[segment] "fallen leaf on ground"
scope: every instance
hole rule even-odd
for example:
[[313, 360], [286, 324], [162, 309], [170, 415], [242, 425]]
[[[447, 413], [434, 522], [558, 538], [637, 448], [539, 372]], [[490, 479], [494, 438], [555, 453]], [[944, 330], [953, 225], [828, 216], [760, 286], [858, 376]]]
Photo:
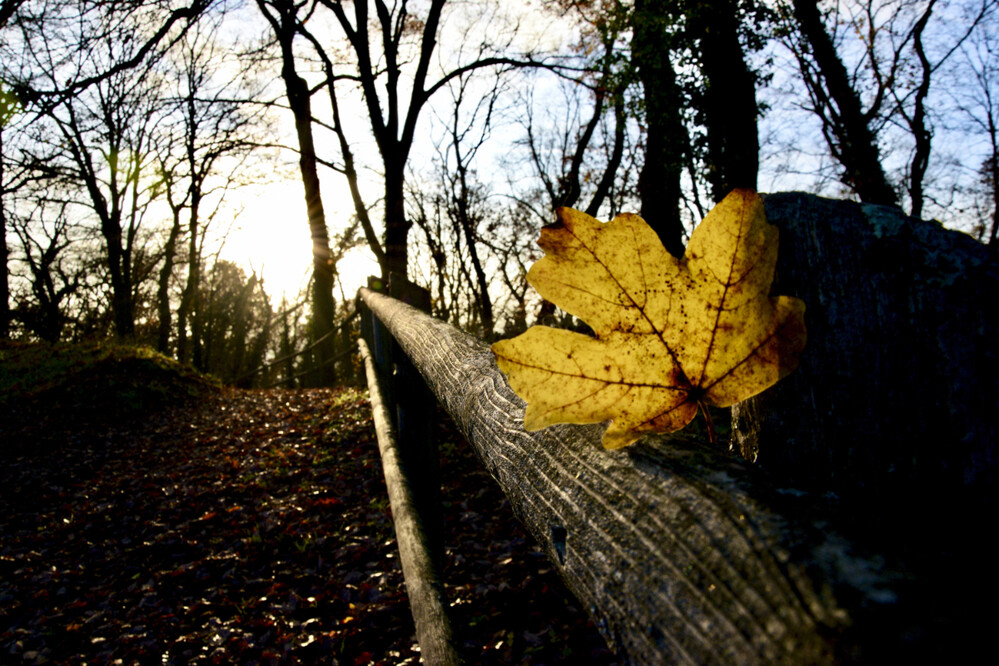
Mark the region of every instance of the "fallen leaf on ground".
[[[17, 427], [0, 418], [1, 434], [20, 442], [18, 450], [0, 458], [0, 663], [218, 665], [241, 664], [376, 664], [398, 666], [420, 662], [367, 400], [354, 389], [225, 390], [216, 395], [126, 421], [80, 424], [76, 411], [59, 404], [45, 429], [30, 421]], [[485, 665], [580, 663], [610, 665], [618, 663], [536, 544], [518, 523], [503, 494], [449, 421], [438, 421], [446, 552], [444, 582], [458, 619], [459, 636], [470, 663]], [[94, 394], [102, 412], [114, 413], [114, 400]], [[500, 630], [515, 637], [494, 649]]]

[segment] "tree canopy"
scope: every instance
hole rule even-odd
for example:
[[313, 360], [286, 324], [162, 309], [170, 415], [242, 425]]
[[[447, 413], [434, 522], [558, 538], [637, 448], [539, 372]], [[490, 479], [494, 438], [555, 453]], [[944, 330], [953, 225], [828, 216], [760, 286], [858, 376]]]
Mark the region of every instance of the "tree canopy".
[[[694, 223], [733, 188], [804, 190], [900, 207], [916, 217], [934, 218], [995, 245], [999, 220], [999, 14], [994, 4], [980, 0], [889, 0], [884, 3], [732, 0], [535, 0], [520, 2], [337, 0], [147, 0], [125, 3], [21, 0], [0, 2], [0, 215], [4, 228], [0, 336], [49, 339], [113, 336], [154, 344], [162, 351], [209, 366], [199, 350], [203, 323], [215, 316], [209, 295], [219, 275], [235, 285], [270, 285], [267, 235], [256, 239], [257, 257], [226, 256], [226, 239], [239, 232], [240, 212], [256, 206], [245, 187], [298, 180], [305, 207], [300, 219], [276, 203], [271, 236], [310, 239], [310, 283], [306, 295], [262, 293], [254, 315], [267, 332], [259, 361], [309, 348], [308, 361], [276, 365], [300, 380], [332, 383], [349, 372], [340, 353], [349, 342], [353, 289], [364, 280], [345, 258], [367, 254], [384, 278], [402, 274], [432, 289], [434, 313], [486, 338], [517, 333], [531, 320], [571, 322], [571, 317], [528, 291], [525, 271], [539, 252], [533, 241], [558, 206], [569, 205], [606, 220], [622, 212], [641, 212], [673, 256], [681, 257]], [[240, 279], [221, 260], [241, 263]], [[236, 345], [257, 349], [247, 336]]]

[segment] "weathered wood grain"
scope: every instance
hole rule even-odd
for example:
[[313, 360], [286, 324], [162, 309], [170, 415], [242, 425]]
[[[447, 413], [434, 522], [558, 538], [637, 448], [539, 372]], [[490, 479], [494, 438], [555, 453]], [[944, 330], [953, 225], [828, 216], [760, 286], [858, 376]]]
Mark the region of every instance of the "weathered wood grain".
[[776, 493], [745, 464], [679, 438], [651, 437], [623, 451], [607, 452], [600, 445], [600, 427], [556, 426], [531, 434], [522, 429], [524, 403], [511, 392], [487, 345], [395, 300], [364, 289], [360, 295], [398, 340], [505, 492], [518, 515], [547, 553], [572, 591], [588, 609], [611, 644], [635, 663], [741, 664], [824, 663], [897, 649], [909, 618], [898, 622], [893, 580], [879, 572], [880, 562], [863, 556], [813, 518], [797, 520], [788, 508], [799, 500]]
[[358, 348], [365, 367], [380, 456], [390, 502], [395, 532], [409, 600], [424, 664], [449, 666], [463, 663], [458, 652], [440, 578], [434, 560], [432, 541], [424, 529], [406, 476], [403, 472], [403, 464], [390, 415], [379, 385], [379, 376], [373, 358], [364, 340], [358, 339]]

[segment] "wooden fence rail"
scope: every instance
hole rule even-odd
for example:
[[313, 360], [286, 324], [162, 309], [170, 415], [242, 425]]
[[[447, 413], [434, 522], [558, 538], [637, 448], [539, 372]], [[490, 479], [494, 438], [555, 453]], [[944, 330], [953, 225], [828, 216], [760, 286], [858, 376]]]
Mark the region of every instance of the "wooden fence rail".
[[[392, 298], [364, 289], [360, 295], [415, 364], [508, 497], [514, 509], [614, 647], [625, 652], [633, 663], [822, 663], [834, 660], [836, 638], [847, 632], [850, 617], [837, 600], [850, 595], [876, 607], [883, 601], [874, 563], [851, 554], [846, 543], [807, 524], [794, 524], [773, 500], [773, 491], [733, 460], [699, 446], [654, 440], [617, 453], [602, 450], [599, 427], [562, 426], [530, 434], [522, 429], [523, 402], [511, 392], [487, 345]], [[809, 572], [832, 560], [839, 563], [822, 581], [814, 581]]]
[[[967, 457], [979, 472], [967, 477], [970, 496], [994, 508], [995, 440], [970, 441], [967, 428], [949, 434], [957, 444], [918, 448], [948, 461], [941, 472], [944, 511], [902, 518], [906, 504], [922, 511], [932, 503], [908, 496], [887, 507], [871, 506], [829, 493], [812, 492], [683, 435], [647, 437], [625, 450], [607, 452], [600, 445], [600, 426], [555, 426], [530, 434], [522, 428], [524, 403], [513, 394], [486, 344], [398, 300], [364, 288], [359, 296], [424, 378], [509, 499], [512, 506], [612, 646], [632, 663], [742, 664], [872, 662], [952, 656], [986, 643], [989, 620], [964, 602], [973, 595], [989, 599], [996, 585], [979, 533], [962, 538], [949, 526], [980, 522], [952, 482], [954, 466]], [[815, 381], [829, 347], [841, 358], [849, 346], [866, 344], [834, 329], [851, 307], [848, 274], [827, 289], [841, 296], [838, 303], [827, 303], [821, 291], [806, 296], [810, 344], [801, 377]], [[978, 268], [968, 279], [945, 275], [946, 289], [957, 285], [951, 298], [928, 299], [960, 319], [969, 280], [991, 289], [999, 276], [994, 259], [946, 235], [942, 245], [957, 244], [947, 266], [963, 263]], [[988, 394], [982, 403], [995, 405], [995, 306], [972, 336], [976, 350], [991, 339], [985, 359], [966, 358], [990, 371], [979, 377], [954, 367], [962, 388], [976, 380]], [[877, 446], [858, 431], [836, 430], [838, 403], [831, 397], [814, 411], [826, 421], [822, 432], [793, 431], [796, 438], [824, 439], [833, 447]], [[756, 446], [767, 450], [767, 409], [783, 409], [786, 438], [788, 415], [815, 395], [799, 387], [796, 395], [778, 396], [778, 408], [754, 405]], [[801, 225], [782, 221], [782, 247], [804, 237], [832, 252], [829, 237], [817, 234], [813, 215], [798, 213]], [[871, 525], [904, 524], [891, 548], [852, 523]], [[868, 404], [870, 418], [913, 420], [935, 416]], [[768, 207], [797, 209], [827, 205], [814, 197], [804, 202], [790, 195], [768, 199]], [[827, 376], [861, 376], [871, 368], [826, 365]], [[873, 238], [884, 247], [885, 221], [872, 221], [881, 226], [859, 234], [857, 244]], [[910, 270], [931, 242], [907, 231], [918, 239], [906, 260]], [[904, 290], [900, 299], [919, 309], [928, 300]], [[781, 293], [808, 292], [788, 281], [787, 271]], [[923, 464], [914, 478], [924, 483], [933, 477]], [[952, 331], [943, 314], [931, 314], [945, 331]], [[891, 423], [878, 422], [878, 432], [890, 433]], [[864, 423], [853, 414], [841, 423]], [[851, 476], [844, 493], [858, 486]], [[914, 363], [932, 363], [933, 358], [915, 358]], [[856, 497], [876, 497], [863, 488]], [[868, 218], [888, 213], [863, 211]], [[921, 494], [934, 492], [931, 480]]]

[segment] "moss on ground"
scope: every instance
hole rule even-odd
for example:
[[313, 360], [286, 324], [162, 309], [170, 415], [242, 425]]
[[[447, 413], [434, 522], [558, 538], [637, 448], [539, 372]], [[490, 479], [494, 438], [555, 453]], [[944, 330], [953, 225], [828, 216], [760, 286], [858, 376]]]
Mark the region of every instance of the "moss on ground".
[[[147, 415], [166, 407], [201, 398], [219, 390], [219, 382], [150, 349], [111, 343], [61, 344], [32, 343], [5, 343], [0, 350], [0, 435], [29, 428], [38, 433], [39, 429], [60, 430], [70, 424], [118, 423]], [[0, 454], [25, 453], [25, 438], [0, 437]]]

